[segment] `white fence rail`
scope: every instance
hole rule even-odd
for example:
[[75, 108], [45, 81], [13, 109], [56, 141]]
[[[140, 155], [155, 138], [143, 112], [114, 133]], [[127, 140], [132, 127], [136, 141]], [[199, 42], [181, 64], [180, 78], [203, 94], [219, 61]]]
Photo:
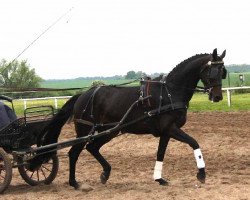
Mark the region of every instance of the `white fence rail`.
[[222, 88], [222, 90], [227, 91], [227, 96], [228, 106], [231, 107], [231, 91], [234, 90], [239, 90], [250, 89], [250, 86], [244, 86], [240, 87], [234, 87], [226, 88]]
[[[57, 110], [58, 106], [58, 99], [68, 99], [72, 97], [70, 96], [61, 96], [57, 97], [52, 97], [36, 98], [32, 98], [22, 99], [24, 104], [24, 109], [28, 108], [27, 107], [27, 103], [28, 101], [41, 100], [52, 100], [50, 99], [54, 100], [54, 106]], [[233, 90], [239, 90], [250, 89], [250, 86], [244, 86], [240, 87], [234, 87], [226, 88], [222, 88], [222, 90], [227, 92], [227, 96], [228, 106], [231, 107], [231, 94]]]
[[58, 106], [58, 99], [68, 99], [72, 97], [70, 96], [61, 96], [57, 97], [52, 97], [36, 98], [32, 98], [22, 99], [24, 104], [24, 109], [28, 108], [27, 107], [27, 103], [28, 101], [41, 100], [52, 100], [50, 99], [54, 100], [54, 106], [57, 110]]

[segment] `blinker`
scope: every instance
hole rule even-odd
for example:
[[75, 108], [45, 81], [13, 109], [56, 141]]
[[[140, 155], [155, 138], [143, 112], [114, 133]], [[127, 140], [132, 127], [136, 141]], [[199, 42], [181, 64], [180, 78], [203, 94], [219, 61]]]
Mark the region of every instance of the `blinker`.
[[[219, 69], [215, 67], [211, 67], [209, 71], [209, 78], [212, 79], [216, 79], [220, 74], [220, 69]], [[224, 66], [221, 70], [222, 70], [222, 74], [221, 75], [222, 79], [226, 79], [227, 71]]]
[[227, 71], [225, 67], [223, 67], [222, 70], [222, 79], [226, 79], [227, 73]]
[[[220, 72], [220, 69], [219, 68], [215, 67], [213, 67], [214, 65], [223, 64], [225, 63], [222, 61], [210, 61], [206, 64], [211, 67], [210, 68], [210, 69], [208, 73], [208, 77], [211, 79], [215, 79], [219, 76]], [[226, 79], [227, 71], [224, 66], [221, 69], [222, 70], [222, 74], [221, 75], [222, 79]]]
[[216, 79], [218, 77], [219, 73], [219, 72], [218, 68], [212, 67], [210, 68], [209, 77], [211, 79]]

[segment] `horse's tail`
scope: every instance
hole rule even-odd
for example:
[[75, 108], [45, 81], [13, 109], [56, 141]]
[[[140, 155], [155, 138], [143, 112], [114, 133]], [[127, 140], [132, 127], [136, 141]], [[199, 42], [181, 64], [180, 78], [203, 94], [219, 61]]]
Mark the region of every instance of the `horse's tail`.
[[49, 144], [56, 143], [61, 132], [61, 130], [65, 123], [72, 117], [74, 105], [77, 100], [81, 94], [77, 94], [70, 98], [63, 106], [44, 129], [41, 135], [40, 142], [38, 139], [38, 144], [42, 144], [43, 146]]
[[[42, 146], [54, 143], [57, 143], [61, 130], [64, 125], [70, 118], [73, 114], [73, 109], [75, 104], [77, 100], [80, 96], [82, 94], [77, 94], [70, 98], [63, 106], [58, 112], [51, 120], [41, 133], [37, 140], [37, 142], [38, 146], [42, 145]], [[34, 169], [45, 161], [50, 159], [52, 155], [56, 153], [56, 151], [55, 151], [51, 153], [44, 153], [47, 151], [40, 151], [36, 154], [41, 154], [32, 159], [30, 163], [30, 169]], [[52, 150], [53, 149], [48, 149], [48, 151]]]

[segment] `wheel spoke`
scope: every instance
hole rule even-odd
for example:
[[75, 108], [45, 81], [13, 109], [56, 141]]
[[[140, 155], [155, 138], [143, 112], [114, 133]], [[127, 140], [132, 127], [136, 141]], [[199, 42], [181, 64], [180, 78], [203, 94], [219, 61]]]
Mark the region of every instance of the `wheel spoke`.
[[53, 159], [49, 160], [51, 162], [47, 163], [43, 163], [38, 166], [33, 170], [29, 169], [29, 166], [27, 166], [27, 167], [23, 165], [18, 167], [19, 172], [22, 178], [29, 184], [33, 186], [38, 185], [42, 183], [47, 184], [49, 184], [55, 179], [57, 171], [58, 171], [58, 158], [56, 157], [54, 158], [53, 156]]
[[41, 171], [45, 179], [47, 179], [46, 175], [42, 168], [41, 167]]
[[32, 178], [34, 173], [33, 171], [30, 177], [31, 180]]
[[52, 170], [48, 169], [48, 168], [42, 165], [42, 167], [46, 169], [47, 171], [52, 172]]
[[37, 176], [39, 182], [39, 170], [37, 170]]

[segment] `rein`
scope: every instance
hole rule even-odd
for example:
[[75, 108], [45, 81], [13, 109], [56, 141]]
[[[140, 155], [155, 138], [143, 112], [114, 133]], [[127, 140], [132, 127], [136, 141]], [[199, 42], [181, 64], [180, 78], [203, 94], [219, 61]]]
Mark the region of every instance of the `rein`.
[[11, 87], [0, 87], [0, 89], [2, 89], [6, 91], [10, 91], [23, 92], [33, 92], [48, 91], [59, 91], [74, 90], [78, 90], [87, 89], [90, 87], [74, 88], [27, 88]]
[[196, 88], [192, 89], [194, 88], [190, 88], [181, 86], [174, 85], [176, 84], [168, 83], [171, 85], [175, 86], [175, 87], [184, 89], [197, 92], [208, 93], [209, 92], [209, 88], [200, 86], [196, 86]]
[[[92, 87], [90, 86], [83, 87], [69, 88], [41, 88], [36, 87], [30, 88], [14, 87], [6, 87], [0, 86], [0, 90], [7, 91], [7, 93], [22, 92], [34, 92], [55, 91], [60, 91], [77, 90], [84, 90], [89, 89]], [[129, 82], [118, 84], [111, 84], [106, 86], [114, 86], [112, 87], [128, 85], [135, 82], [137, 82], [141, 79], [136, 79], [134, 80]]]

